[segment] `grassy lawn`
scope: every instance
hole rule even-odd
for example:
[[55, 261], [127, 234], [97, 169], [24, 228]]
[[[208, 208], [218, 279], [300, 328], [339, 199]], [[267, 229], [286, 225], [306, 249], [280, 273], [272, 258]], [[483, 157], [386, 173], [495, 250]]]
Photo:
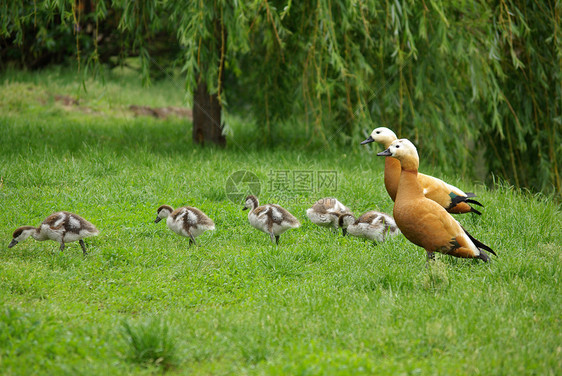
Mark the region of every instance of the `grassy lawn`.
[[[0, 240], [0, 367], [2, 374], [149, 374], [166, 370], [168, 374], [272, 374], [309, 375], [410, 374], [553, 375], [562, 373], [562, 217], [559, 206], [547, 197], [524, 194], [502, 184], [492, 189], [442, 172], [436, 167], [422, 164], [420, 170], [437, 175], [467, 191], [474, 191], [485, 206], [482, 216], [456, 216], [471, 233], [499, 253], [489, 264], [437, 255], [437, 261], [426, 269], [424, 251], [400, 236], [378, 246], [353, 238], [337, 236], [310, 223], [304, 211], [322, 196], [336, 196], [358, 214], [371, 209], [392, 213], [392, 203], [383, 187], [383, 160], [361, 147], [310, 147], [285, 145], [269, 150], [260, 146], [257, 130], [239, 120], [231, 119], [229, 145], [225, 150], [193, 146], [190, 123], [186, 118], [134, 117], [126, 108], [131, 104], [154, 106], [183, 106], [182, 88], [169, 81], [145, 89], [131, 73], [107, 78], [105, 85], [91, 81], [85, 94], [69, 73], [51, 70], [38, 74], [11, 72], [0, 77]], [[303, 226], [282, 235], [279, 248], [270, 244], [267, 235], [251, 228], [240, 204], [231, 203], [224, 188], [227, 177], [240, 169], [254, 172], [261, 181], [260, 201], [281, 203], [301, 220]], [[70, 243], [61, 254], [57, 243], [28, 240], [8, 249], [14, 229], [23, 225], [37, 226], [49, 213], [64, 209], [82, 215], [100, 228], [100, 236], [85, 240], [90, 254], [84, 258], [78, 243]], [[198, 206], [216, 222], [216, 230], [197, 238], [201, 246], [188, 248], [188, 240], [172, 233], [163, 222], [155, 224], [156, 210], [161, 204]], [[275, 190], [287, 181], [292, 186], [303, 173], [314, 178], [314, 184], [300, 190]], [[64, 106], [53, 95], [66, 95], [80, 100], [77, 105]], [[317, 184], [321, 175], [337, 177], [337, 184]]]

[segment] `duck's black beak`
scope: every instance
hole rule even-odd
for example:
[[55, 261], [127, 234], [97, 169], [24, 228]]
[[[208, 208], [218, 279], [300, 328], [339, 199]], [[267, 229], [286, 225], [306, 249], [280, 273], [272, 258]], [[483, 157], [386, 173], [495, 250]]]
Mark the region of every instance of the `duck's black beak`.
[[12, 240], [8, 246], [8, 248], [12, 248], [14, 246], [18, 243], [18, 241], [14, 239], [12, 239]]
[[247, 207], [243, 207], [242, 210], [244, 211], [248, 209]]
[[391, 153], [389, 148], [381, 152], [377, 153], [377, 156], [392, 156], [392, 153]]
[[369, 136], [366, 140], [362, 141], [361, 144], [362, 145], [374, 142], [375, 141], [372, 136]]
[[346, 228], [342, 228], [342, 236], [344, 236], [345, 237], [347, 233], [347, 229]]
[[155, 223], [159, 223], [157, 222], [161, 221], [162, 218], [161, 218], [157, 216], [154, 222]]

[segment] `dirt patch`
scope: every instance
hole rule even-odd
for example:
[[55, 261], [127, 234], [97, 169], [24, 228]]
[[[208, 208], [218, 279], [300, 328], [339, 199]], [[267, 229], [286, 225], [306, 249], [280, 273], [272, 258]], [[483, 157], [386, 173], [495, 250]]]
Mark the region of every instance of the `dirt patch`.
[[186, 108], [169, 106], [167, 107], [155, 107], [134, 105], [130, 105], [128, 109], [137, 116], [150, 116], [163, 119], [169, 116], [173, 116], [192, 119], [192, 111]]
[[79, 100], [66, 95], [58, 95], [57, 93], [54, 97], [55, 102], [58, 102], [66, 106], [76, 106], [79, 104]]
[[[131, 105], [124, 111], [129, 111], [135, 116], [149, 116], [164, 120], [170, 116], [192, 119], [192, 110], [187, 108], [170, 106], [166, 107], [154, 107], [139, 105]], [[98, 114], [99, 112], [85, 105], [81, 105], [80, 100], [67, 95], [55, 94], [53, 97], [55, 102], [59, 103], [66, 107], [76, 107], [82, 112], [90, 114]]]

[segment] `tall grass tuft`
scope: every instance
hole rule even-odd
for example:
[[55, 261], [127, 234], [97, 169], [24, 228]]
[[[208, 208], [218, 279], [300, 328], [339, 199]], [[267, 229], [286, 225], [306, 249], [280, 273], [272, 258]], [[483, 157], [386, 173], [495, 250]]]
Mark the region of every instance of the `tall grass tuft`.
[[139, 365], [148, 367], [152, 366], [161, 367], [166, 370], [179, 364], [176, 342], [170, 332], [168, 324], [160, 318], [151, 318], [145, 321], [135, 324], [125, 321], [122, 325], [122, 336], [128, 347], [128, 352], [126, 356], [128, 360]]

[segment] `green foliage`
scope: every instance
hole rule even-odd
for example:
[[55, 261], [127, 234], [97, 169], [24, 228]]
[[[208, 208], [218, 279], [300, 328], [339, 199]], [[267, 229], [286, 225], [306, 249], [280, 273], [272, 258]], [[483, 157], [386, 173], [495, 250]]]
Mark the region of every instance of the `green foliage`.
[[[191, 125], [180, 119], [161, 120], [127, 116], [122, 107], [130, 100], [181, 103], [182, 93], [161, 82], [146, 90], [137, 79], [113, 77], [107, 86], [92, 82], [88, 93], [81, 92], [81, 105], [70, 109], [53, 102], [36, 101], [34, 94], [75, 92], [78, 84], [70, 74], [47, 71], [37, 74], [11, 74], [22, 82], [3, 82], [0, 92], [0, 205], [3, 217], [0, 226], [0, 365], [3, 375], [42, 374], [147, 375], [164, 370], [164, 359], [175, 365], [167, 370], [170, 374], [221, 375], [336, 374], [340, 375], [451, 374], [471, 375], [558, 374], [561, 368], [559, 319], [562, 306], [562, 240], [560, 207], [543, 195], [531, 195], [502, 182], [489, 189], [435, 169], [432, 173], [457, 186], [474, 191], [485, 206], [482, 216], [456, 217], [472, 234], [498, 252], [489, 264], [437, 255], [436, 263], [426, 268], [425, 253], [401, 236], [376, 246], [358, 239], [338, 236], [309, 222], [304, 212], [318, 198], [333, 195], [359, 213], [373, 208], [390, 213], [393, 206], [384, 189], [381, 158], [358, 152], [360, 146], [341, 146], [311, 151], [298, 144], [291, 150], [245, 147], [245, 138], [232, 138], [227, 149], [199, 148], [186, 135]], [[262, 180], [261, 202], [280, 202], [299, 218], [303, 225], [282, 235], [279, 248], [270, 244], [268, 236], [252, 228], [240, 206], [229, 201], [224, 191], [226, 177], [242, 168], [252, 171]], [[62, 209], [75, 211], [94, 223], [102, 233], [86, 240], [89, 256], [83, 257], [79, 245], [71, 242], [61, 254], [56, 243], [29, 240], [7, 249], [13, 230], [20, 225], [36, 225], [51, 212]], [[188, 240], [172, 233], [163, 223], [153, 224], [158, 205], [195, 205], [215, 220], [216, 230], [198, 237], [199, 247], [187, 248]], [[337, 191], [275, 192], [267, 187], [271, 170], [337, 170]], [[246, 126], [232, 120], [235, 131]], [[163, 350], [136, 362], [154, 349]], [[95, 104], [95, 112], [82, 111]], [[422, 160], [422, 171], [430, 166]]]
[[[508, 180], [517, 186], [559, 195], [561, 191], [560, 166], [562, 162], [561, 136], [562, 68], [561, 1], [551, 0], [544, 3], [519, 0], [430, 2], [376, 0], [298, 1], [287, 0], [229, 1], [135, 1], [111, 0], [97, 1], [86, 10], [68, 0], [51, 0], [35, 2], [4, 2], [0, 8], [2, 14], [1, 37], [19, 46], [26, 45], [24, 39], [30, 32], [36, 36], [28, 50], [47, 49], [66, 51], [74, 44], [76, 57], [91, 63], [111, 61], [110, 54], [139, 56], [144, 80], [170, 66], [170, 58], [176, 57], [185, 74], [187, 91], [191, 92], [199, 80], [204, 80], [228, 111], [237, 114], [251, 114], [252, 121], [259, 125], [261, 142], [277, 144], [285, 136], [280, 130], [288, 127], [325, 144], [358, 142], [367, 130], [383, 124], [395, 130], [400, 137], [410, 138], [419, 146], [423, 157], [450, 170], [491, 182], [492, 174]], [[111, 35], [110, 39], [124, 42], [102, 55], [97, 47], [107, 45], [99, 35]], [[70, 34], [75, 35], [76, 43], [69, 43]]]

